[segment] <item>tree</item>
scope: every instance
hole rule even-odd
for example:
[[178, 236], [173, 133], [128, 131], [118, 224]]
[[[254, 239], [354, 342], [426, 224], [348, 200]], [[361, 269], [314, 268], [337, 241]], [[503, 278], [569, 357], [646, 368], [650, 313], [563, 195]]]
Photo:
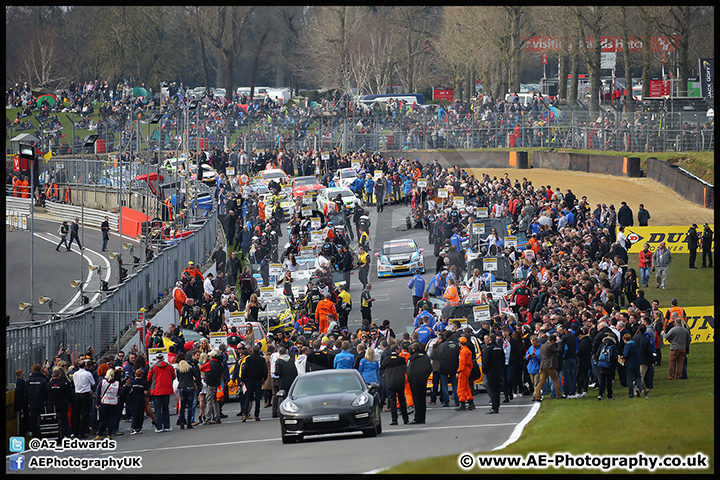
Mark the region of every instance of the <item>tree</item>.
[[[590, 79], [591, 89], [589, 109], [593, 115], [599, 111], [599, 98], [601, 82], [601, 43], [600, 39], [608, 28], [609, 17], [608, 7], [602, 6], [589, 6], [585, 7], [577, 6], [572, 7], [576, 17], [577, 23], [577, 44], [580, 49], [580, 53], [585, 62]], [[586, 39], [591, 39], [589, 47]]]
[[222, 69], [225, 90], [228, 98], [232, 99], [235, 85], [234, 80], [236, 61], [242, 53], [248, 38], [248, 30], [249, 24], [256, 7], [252, 6], [231, 6], [209, 7], [201, 6], [196, 11], [200, 18], [199, 22], [203, 33], [217, 51]]
[[694, 38], [695, 32], [711, 24], [713, 17], [714, 8], [706, 6], [688, 6], [682, 5], [661, 7], [654, 9], [654, 19], [659, 32], [666, 37], [677, 53], [667, 60], [677, 71], [678, 96], [682, 97], [687, 96], [687, 80], [691, 71], [696, 65], [695, 57], [689, 54], [695, 43]]

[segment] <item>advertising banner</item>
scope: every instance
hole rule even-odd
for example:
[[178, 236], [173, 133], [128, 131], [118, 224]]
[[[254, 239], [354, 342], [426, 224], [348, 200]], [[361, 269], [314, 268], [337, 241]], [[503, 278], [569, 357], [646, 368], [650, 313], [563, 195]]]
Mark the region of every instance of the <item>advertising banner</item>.
[[[714, 306], [700, 306], [698, 307], [683, 307], [686, 314], [686, 320], [691, 331], [691, 343], [707, 343], [714, 342]], [[659, 308], [665, 315], [668, 308]], [[665, 345], [669, 344], [666, 340]]]
[[[628, 251], [629, 254], [638, 253], [642, 250], [645, 242], [649, 243], [651, 252], [655, 250], [663, 240], [667, 248], [673, 253], [689, 253], [686, 241], [686, 234], [690, 228], [689, 224], [688, 226], [659, 226], [637, 227], [625, 227], [625, 234], [630, 244]], [[702, 237], [703, 226], [699, 225], [697, 229], [698, 237]], [[698, 240], [699, 251], [701, 251], [702, 241]], [[714, 224], [708, 226], [715, 232]], [[713, 243], [713, 252], [714, 250], [714, 241]]]
[[700, 96], [706, 98], [714, 99], [714, 58], [700, 58], [699, 63], [700, 81], [701, 87]]

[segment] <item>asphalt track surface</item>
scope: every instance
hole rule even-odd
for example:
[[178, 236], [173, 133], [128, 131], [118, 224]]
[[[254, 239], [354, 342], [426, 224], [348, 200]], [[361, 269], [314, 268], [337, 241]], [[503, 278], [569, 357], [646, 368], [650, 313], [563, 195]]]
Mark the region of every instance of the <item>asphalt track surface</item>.
[[[102, 279], [108, 281], [109, 287], [117, 285], [117, 260], [109, 260], [109, 252], [121, 252], [121, 242], [119, 233], [111, 232], [107, 252], [101, 252], [102, 244], [102, 235], [100, 230], [91, 227], [81, 228], [80, 238], [84, 248], [81, 256], [77, 243], [73, 242], [70, 253], [62, 246], [59, 251], [54, 251], [60, 240], [57, 231], [61, 221], [36, 213], [34, 223], [34, 246], [31, 250], [31, 234], [29, 230], [11, 230], [6, 226], [5, 240], [6, 246], [6, 279], [5, 298], [6, 312], [11, 318], [11, 324], [29, 321], [28, 310], [20, 311], [18, 307], [19, 302], [34, 303], [36, 313], [50, 313], [49, 304], [39, 305], [38, 300], [40, 296], [53, 298], [53, 312], [67, 312], [80, 307], [79, 291], [69, 285], [72, 280], [83, 280], [83, 292], [100, 292], [100, 284], [97, 273], [90, 275], [88, 265], [99, 265], [103, 267]], [[34, 251], [33, 273], [34, 299], [30, 299], [30, 283], [31, 251]], [[124, 237], [122, 241], [135, 244], [135, 256], [142, 252], [137, 240]], [[91, 300], [102, 300], [104, 294], [96, 293], [83, 293]], [[46, 321], [48, 315], [36, 315], [35, 321]], [[130, 258], [127, 250], [122, 250], [125, 263]]]
[[[534, 406], [529, 397], [517, 397], [508, 404], [501, 404], [499, 415], [486, 415], [489, 400], [486, 393], [475, 394], [476, 411], [459, 412], [439, 405], [428, 405], [426, 424], [390, 426], [390, 412], [382, 412], [383, 433], [375, 438], [366, 438], [359, 433], [307, 437], [302, 443], [285, 445], [281, 443], [279, 422], [271, 417], [270, 408], [261, 408], [260, 423], [253, 420], [244, 423], [235, 415], [240, 409], [239, 402], [229, 402], [222, 409], [228, 416], [221, 425], [199, 426], [191, 430], [180, 430], [176, 423], [174, 400], [171, 396], [171, 416], [172, 432], [156, 433], [147, 418], [142, 435], [129, 436], [129, 423], [120, 422], [125, 434], [116, 438], [117, 446], [113, 451], [26, 452], [26, 463], [33, 456], [45, 455], [84, 458], [140, 456], [143, 468], [123, 470], [130, 473], [240, 473], [273, 474], [318, 473], [351, 474], [374, 472], [405, 462], [438, 456], [493, 450], [517, 435], [516, 428], [528, 415]], [[412, 324], [411, 295], [407, 285], [408, 277], [377, 279], [374, 255], [370, 278], [377, 301], [373, 307], [373, 320], [389, 319], [397, 337]], [[408, 207], [390, 206], [378, 218], [373, 208], [371, 215], [371, 247], [374, 254], [384, 241], [396, 238], [415, 238], [424, 249], [428, 272], [424, 276], [428, 281], [434, 271], [435, 258], [427, 241], [427, 232], [423, 230], [398, 231], [397, 226], [403, 226]], [[361, 289], [354, 272], [350, 290], [354, 305], [349, 324], [352, 330], [360, 326], [359, 300]], [[80, 469], [56, 469], [35, 469], [36, 473], [81, 473]], [[100, 473], [96, 468], [85, 472]]]

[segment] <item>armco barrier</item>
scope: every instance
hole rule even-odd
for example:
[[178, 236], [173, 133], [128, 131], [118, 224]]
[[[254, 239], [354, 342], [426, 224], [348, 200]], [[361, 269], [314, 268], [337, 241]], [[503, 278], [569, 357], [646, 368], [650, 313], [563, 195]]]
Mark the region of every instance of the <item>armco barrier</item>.
[[647, 176], [652, 179], [672, 189], [685, 198], [695, 203], [703, 206], [707, 208], [714, 209], [714, 186], [691, 174], [685, 170], [679, 167], [671, 165], [655, 158], [649, 157], [647, 160]]

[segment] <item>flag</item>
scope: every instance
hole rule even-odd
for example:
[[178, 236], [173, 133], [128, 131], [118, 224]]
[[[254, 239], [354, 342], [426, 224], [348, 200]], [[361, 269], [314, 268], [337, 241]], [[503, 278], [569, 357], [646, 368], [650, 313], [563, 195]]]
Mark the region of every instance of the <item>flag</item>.
[[42, 156], [47, 161], [49, 161], [52, 157], [52, 151], [50, 150]]

